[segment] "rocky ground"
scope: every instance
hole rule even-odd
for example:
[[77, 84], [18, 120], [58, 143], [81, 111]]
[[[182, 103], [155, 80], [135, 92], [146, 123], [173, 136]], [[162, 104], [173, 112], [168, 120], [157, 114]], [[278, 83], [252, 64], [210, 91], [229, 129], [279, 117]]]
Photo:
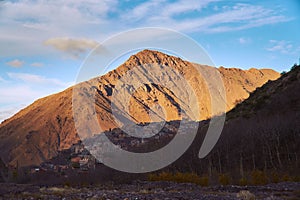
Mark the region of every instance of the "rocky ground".
[[63, 200], [72, 199], [112, 199], [130, 200], [149, 199], [194, 199], [216, 200], [243, 199], [247, 200], [258, 199], [279, 199], [300, 199], [300, 183], [287, 182], [262, 186], [221, 186], [201, 187], [195, 184], [183, 183], [159, 182], [135, 182], [132, 184], [96, 186], [90, 187], [70, 188], [72, 187], [44, 187], [33, 185], [7, 184], [0, 184], [0, 199], [65, 199]]

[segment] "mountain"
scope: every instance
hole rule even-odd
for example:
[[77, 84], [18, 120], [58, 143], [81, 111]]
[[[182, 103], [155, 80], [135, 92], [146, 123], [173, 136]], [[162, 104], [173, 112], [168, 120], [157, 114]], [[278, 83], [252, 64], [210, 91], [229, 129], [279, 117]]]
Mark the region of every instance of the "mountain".
[[250, 181], [254, 179], [260, 184], [268, 182], [285, 181], [299, 181], [300, 175], [299, 165], [300, 141], [300, 66], [294, 66], [291, 71], [283, 75], [278, 79], [274, 81], [270, 81], [250, 94], [249, 98], [240, 103], [226, 114], [226, 121], [218, 142], [208, 156], [203, 159], [198, 159], [198, 153], [207, 129], [208, 125], [202, 126], [199, 130], [198, 134], [193, 144], [189, 149], [172, 167], [182, 171], [186, 171], [191, 169], [199, 174], [210, 174], [210, 176], [217, 176], [223, 174], [239, 183], [238, 180]]
[[[103, 131], [111, 129], [119, 126], [113, 117], [111, 105], [113, 95], [120, 80], [124, 75], [129, 76], [128, 79], [133, 83], [141, 81], [145, 83], [131, 94], [129, 108], [127, 113], [122, 113], [122, 101], [125, 100], [125, 96], [132, 92], [131, 86], [125, 82], [125, 92], [115, 104], [116, 109], [120, 115], [127, 120], [132, 120], [136, 123], [142, 123], [149, 122], [148, 109], [157, 104], [161, 105], [164, 109], [168, 120], [177, 120], [182, 118], [180, 110], [188, 111], [188, 107], [180, 108], [179, 104], [182, 100], [180, 95], [188, 92], [180, 90], [177, 96], [169, 89], [158, 84], [151, 83], [150, 77], [145, 70], [144, 65], [152, 64], [157, 65], [161, 64], [184, 77], [193, 89], [198, 100], [198, 105], [201, 111], [201, 117], [194, 120], [201, 120], [211, 118], [210, 97], [207, 86], [202, 78], [195, 70], [192, 63], [183, 60], [177, 57], [167, 55], [157, 51], [145, 50], [132, 56], [123, 64], [116, 69], [102, 76], [93, 79], [87, 82], [83, 82], [76, 85], [61, 92], [38, 100], [12, 117], [2, 122], [0, 126], [0, 145], [1, 157], [4, 162], [13, 165], [25, 166], [40, 163], [57, 155], [58, 151], [69, 148], [72, 144], [77, 143], [80, 139], [77, 134], [74, 121], [72, 105], [77, 99], [72, 99], [73, 91], [77, 89], [77, 94], [88, 102], [90, 101], [90, 96], [95, 93], [95, 102], [91, 102], [95, 107], [95, 112], [90, 112], [84, 105], [80, 105], [80, 109], [85, 112], [85, 120], [74, 114], [79, 123], [91, 118], [96, 115]], [[218, 70], [222, 77], [226, 92], [227, 110], [231, 109], [239, 102], [247, 98], [256, 88], [261, 86], [268, 81], [277, 79], [280, 75], [275, 71], [268, 69], [256, 69], [244, 70], [233, 68], [228, 68], [220, 67]], [[166, 80], [175, 85], [178, 78], [176, 74], [167, 72], [162, 74], [162, 80]], [[211, 66], [197, 65], [206, 70], [212, 69]], [[159, 122], [161, 114], [157, 112], [154, 117]], [[188, 112], [182, 112], [188, 115]], [[137, 70], [132, 70], [136, 67]]]

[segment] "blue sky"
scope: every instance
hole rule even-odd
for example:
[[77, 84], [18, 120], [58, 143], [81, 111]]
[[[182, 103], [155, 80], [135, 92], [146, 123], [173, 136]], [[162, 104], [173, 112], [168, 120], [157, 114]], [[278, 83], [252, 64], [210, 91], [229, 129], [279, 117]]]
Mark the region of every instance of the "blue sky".
[[114, 0], [58, 0], [54, 1], [38, 0], [5, 0], [0, 2], [0, 121], [10, 116], [21, 108], [25, 107], [38, 98], [63, 90], [75, 82], [76, 76], [84, 59], [95, 46], [115, 34], [135, 28], [152, 27], [159, 27], [172, 29], [185, 34], [200, 44], [209, 54], [216, 66], [235, 67], [246, 69], [253, 67], [260, 68], [271, 68], [278, 71], [289, 70], [294, 63], [299, 62], [300, 52], [300, 39], [299, 35], [300, 19], [300, 2], [296, 0], [237, 1], [205, 0], [166, 0], [134, 1], [126, 0], [122, 1]]

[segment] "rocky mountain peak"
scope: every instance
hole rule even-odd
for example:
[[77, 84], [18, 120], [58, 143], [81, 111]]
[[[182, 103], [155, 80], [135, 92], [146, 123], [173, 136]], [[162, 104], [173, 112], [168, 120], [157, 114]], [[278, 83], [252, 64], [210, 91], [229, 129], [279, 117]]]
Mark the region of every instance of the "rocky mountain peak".
[[[177, 70], [189, 83], [193, 89], [198, 101], [198, 105], [201, 111], [201, 117], [196, 120], [208, 119], [211, 115], [211, 106], [210, 97], [205, 82], [196, 74], [192, 63], [183, 60], [177, 57], [168, 55], [157, 51], [149, 50], [144, 50], [132, 56], [118, 68], [104, 75], [86, 83], [81, 83], [57, 94], [51, 95], [38, 100], [9, 119], [0, 124], [0, 153], [2, 160], [6, 163], [14, 164], [18, 162], [20, 166], [38, 164], [57, 155], [58, 151], [69, 148], [79, 140], [75, 126], [73, 115], [73, 103], [72, 95], [75, 88], [79, 90], [79, 94], [88, 101], [92, 93], [96, 95], [94, 103], [95, 111], [86, 113], [86, 117], [78, 118], [78, 122], [84, 122], [85, 119], [91, 119], [96, 116], [103, 131], [117, 127], [112, 111], [111, 105], [112, 95], [116, 90], [117, 83], [124, 74], [135, 67], [147, 64], [158, 64], [170, 67]], [[158, 84], [147, 84], [150, 82], [147, 71], [143, 70], [130, 72], [128, 79], [131, 83], [124, 82], [123, 86], [124, 92], [131, 95], [128, 112], [123, 112], [122, 101], [126, 99], [121, 96], [115, 104], [120, 113], [123, 117], [136, 123], [145, 123], [149, 122], [149, 108], [157, 104], [164, 108], [167, 117], [166, 120], [181, 120], [180, 108], [187, 111], [189, 107], [183, 103], [182, 94], [185, 94], [186, 90], [181, 88], [177, 96], [169, 89]], [[224, 68], [218, 69], [222, 76], [226, 92], [227, 110], [231, 109], [235, 106], [237, 101], [241, 101], [249, 97], [250, 93], [270, 80], [275, 80], [281, 75], [273, 70], [247, 70]], [[171, 73], [160, 73], [161, 79], [166, 81], [174, 85], [178, 84], [178, 78]], [[142, 87], [134, 89], [131, 85], [140, 81], [145, 83]], [[79, 109], [86, 110], [85, 104], [81, 104]], [[162, 118], [158, 112], [157, 119]]]

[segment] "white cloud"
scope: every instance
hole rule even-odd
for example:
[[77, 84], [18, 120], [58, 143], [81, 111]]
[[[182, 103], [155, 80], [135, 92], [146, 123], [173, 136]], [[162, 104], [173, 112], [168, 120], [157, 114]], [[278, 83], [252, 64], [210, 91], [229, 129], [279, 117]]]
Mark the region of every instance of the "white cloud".
[[65, 52], [77, 58], [82, 54], [87, 52], [87, 51], [92, 49], [96, 47], [99, 43], [93, 40], [85, 39], [87, 38], [76, 39], [70, 38], [64, 37], [66, 38], [52, 38], [45, 41], [44, 44], [47, 45], [52, 46], [57, 49], [63, 52]]
[[181, 14], [197, 12], [201, 15], [202, 10], [215, 2], [214, 0], [196, 1], [193, 0], [189, 1], [179, 1], [171, 2], [156, 0], [148, 1], [137, 6], [131, 11], [126, 12], [124, 15], [124, 19], [132, 19], [133, 22], [140, 21], [147, 26], [158, 26], [167, 27], [185, 32], [196, 32], [215, 33], [242, 30], [265, 25], [283, 22], [291, 20], [291, 19], [281, 15], [279, 10], [272, 10], [259, 5], [242, 4], [238, 3], [231, 6], [227, 6], [222, 9], [214, 9], [214, 7], [210, 8], [213, 12], [210, 14], [199, 17], [200, 15], [196, 17], [189, 17], [189, 15], [183, 15]]
[[239, 43], [242, 44], [247, 44], [251, 42], [251, 39], [249, 38], [242, 37], [238, 39]]
[[6, 63], [8, 65], [12, 67], [18, 68], [23, 66], [24, 63], [25, 62], [17, 59], [14, 60], [10, 61]]
[[[195, 11], [199, 12], [210, 3], [219, 1], [221, 0], [204, 0], [200, 1], [198, 0], [182, 0], [171, 2], [164, 0], [151, 0], [140, 4], [135, 7], [131, 10], [125, 12], [121, 15], [121, 19], [130, 20], [134, 22], [139, 20], [143, 22], [143, 24], [148, 23], [152, 23], [151, 25], [155, 24], [160, 25], [164, 22], [171, 21], [178, 15], [186, 13]], [[177, 28], [173, 26], [172, 28]], [[164, 24], [165, 25], [168, 23]], [[169, 27], [171, 26], [166, 26]]]
[[139, 6], [134, 7], [134, 9], [128, 13], [129, 12], [124, 12], [123, 15], [124, 18], [128, 20], [139, 20], [146, 17], [147, 16], [151, 15], [150, 13], [154, 11], [158, 8], [156, 7], [162, 6], [160, 5], [166, 1], [163, 0], [150, 0], [138, 5]]
[[221, 1], [219, 0], [201, 0], [203, 1], [195, 0], [179, 0], [179, 1], [169, 4], [166, 8], [162, 13], [164, 15], [170, 16], [174, 16], [180, 14], [181, 14], [192, 11], [200, 11], [204, 8], [209, 4], [214, 2]]
[[41, 85], [54, 86], [67, 87], [71, 85], [73, 83], [66, 83], [61, 81], [57, 79], [50, 78], [46, 78], [46, 77], [33, 74], [23, 73], [8, 73], [8, 76], [12, 79], [16, 80], [20, 80], [27, 83], [28, 84], [36, 84]]
[[23, 105], [8, 107], [0, 107], [0, 123], [6, 119], [10, 118], [11, 117], [18, 112], [18, 111], [26, 106], [26, 104], [21, 104]]
[[[41, 45], [43, 36], [44, 37], [50, 33], [27, 29], [18, 23], [14, 22], [10, 22], [4, 23], [2, 19], [0, 19], [0, 24], [1, 28], [0, 35], [0, 57], [13, 57], [28, 56], [34, 55], [36, 56], [48, 54], [45, 50], [48, 50]], [[0, 11], [0, 17], [5, 18], [4, 16], [1, 16], [1, 9]]]
[[289, 20], [283, 16], [278, 15], [271, 10], [264, 8], [260, 6], [246, 5], [243, 4], [229, 10], [219, 13], [204, 17], [191, 20], [185, 20], [176, 24], [179, 30], [185, 30], [190, 32], [201, 31], [209, 33], [216, 33], [232, 31], [242, 30], [265, 25], [270, 24], [282, 22]]
[[19, 109], [28, 105], [38, 99], [62, 90], [74, 84], [70, 82], [66, 83], [57, 79], [43, 77], [38, 75], [22, 73], [8, 73], [8, 77], [13, 81], [7, 81], [0, 84], [0, 92], [1, 96], [0, 101], [0, 122], [16, 113]]
[[6, 17], [6, 21], [13, 21], [18, 22], [25, 26], [36, 29], [40, 30], [55, 31], [55, 32], [61, 29], [61, 31], [72, 28], [78, 29], [81, 25], [89, 23], [96, 23], [100, 24], [105, 21], [105, 17], [110, 10], [114, 7], [117, 2], [114, 0], [105, 0], [101, 1], [95, 0], [78, 0], [74, 1], [68, 0], [58, 0], [54, 1], [36, 0], [19, 0], [17, 1], [8, 1], [2, 5], [1, 10], [1, 14]]
[[183, 14], [192, 11], [199, 11], [210, 3], [219, 1], [221, 0], [201, 0], [203, 1], [195, 0], [182, 0], [171, 2], [169, 2], [165, 0], [151, 0], [140, 4], [135, 7], [132, 11], [128, 13], [128, 12], [124, 13], [124, 17], [126, 18], [135, 19], [144, 19], [157, 16], [159, 18], [170, 17], [175, 16], [179, 14]]
[[36, 67], [40, 67], [44, 66], [44, 64], [39, 62], [33, 62], [35, 63], [31, 63], [30, 66]]
[[279, 52], [285, 54], [292, 53], [293, 47], [293, 46], [290, 41], [286, 41], [282, 40], [278, 41], [279, 40], [270, 40], [269, 43], [270, 43], [270, 47], [265, 49], [272, 52]]
[[14, 85], [10, 86], [6, 85], [5, 87], [3, 86], [0, 87], [1, 98], [0, 99], [0, 104], [4, 105], [8, 104], [12, 104], [18, 102], [22, 102], [24, 103], [29, 101], [35, 98], [39, 97], [39, 92], [34, 90], [28, 86], [22, 85]]
[[[282, 15], [279, 9], [271, 9], [260, 5], [240, 4], [237, 3], [222, 9], [222, 5], [215, 3], [220, 0], [179, 0], [175, 1], [163, 0], [152, 0], [139, 3], [134, 7], [128, 7], [116, 0], [75, 0], [77, 1], [65, 0], [48, 1], [42, 0], [23, 0], [7, 1], [1, 5], [0, 20], [1, 29], [0, 36], [0, 56], [49, 55], [51, 49], [42, 44], [50, 38], [60, 38], [65, 35], [69, 39], [72, 38], [91, 38], [98, 41], [105, 39], [115, 33], [133, 28], [138, 28], [142, 26], [161, 27], [169, 28], [184, 32], [217, 33], [242, 30], [292, 20]], [[67, 52], [74, 57], [87, 49], [80, 47], [73, 51]], [[62, 50], [65, 49], [58, 44], [54, 44]], [[202, 10], [209, 14], [203, 14]]]
[[27, 85], [14, 85], [10, 84], [4, 84], [0, 85], [0, 92], [1, 96], [0, 101], [0, 122], [10, 117], [14, 114], [16, 113], [22, 108], [30, 104], [35, 100], [49, 94], [49, 89], [45, 88], [44, 90], [39, 90], [34, 88]]
[[108, 30], [111, 34], [111, 25], [107, 17], [108, 13], [114, 10], [117, 3], [117, 0], [104, 0], [100, 1], [96, 0], [78, 0], [74, 1], [66, 0], [47, 1], [43, 0], [21, 0], [11, 1], [7, 0], [1, 5], [0, 16], [0, 24], [1, 28], [0, 37], [0, 57], [12, 56], [43, 55], [49, 55], [50, 49], [42, 44], [46, 39], [64, 36], [66, 36], [73, 38], [84, 37], [99, 37], [100, 33], [102, 38], [104, 30]]
[[219, 7], [218, 6], [214, 6], [213, 9], [214, 11], [218, 11], [219, 9]]
[[0, 82], [6, 82], [6, 80], [0, 76]]

